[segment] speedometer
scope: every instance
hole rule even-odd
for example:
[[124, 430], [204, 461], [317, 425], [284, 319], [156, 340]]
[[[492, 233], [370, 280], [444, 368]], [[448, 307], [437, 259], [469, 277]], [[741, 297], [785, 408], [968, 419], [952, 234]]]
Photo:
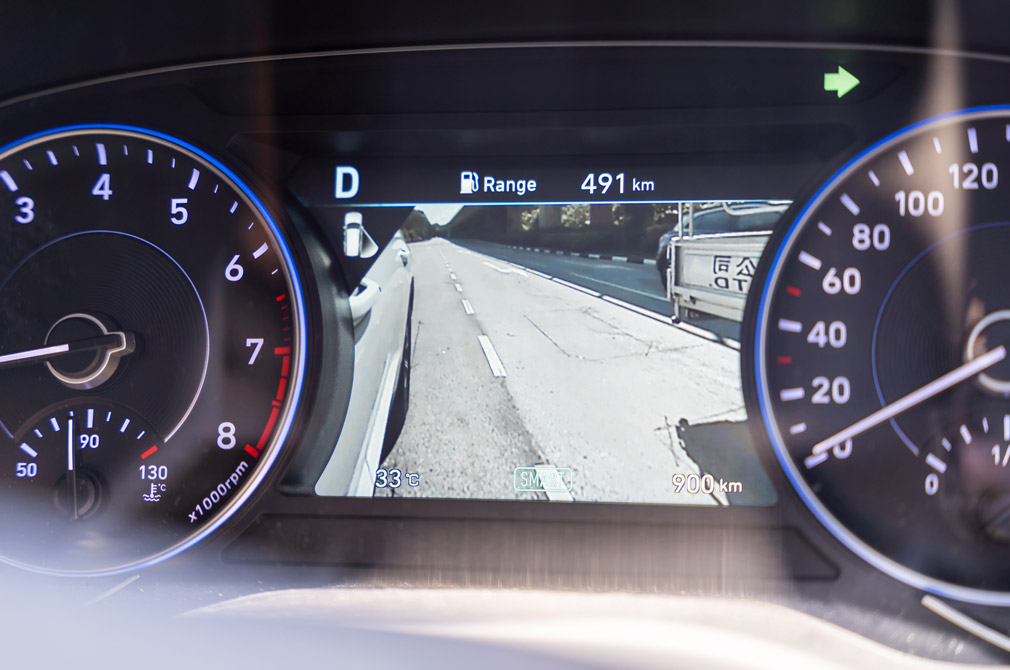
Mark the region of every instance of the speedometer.
[[744, 352], [750, 414], [762, 417], [767, 437], [792, 484], [815, 515], [849, 548], [887, 573], [917, 588], [973, 602], [1010, 603], [1010, 339], [1010, 108], [988, 108], [959, 112], [917, 124], [874, 145], [838, 172], [772, 241], [759, 271], [748, 326], [753, 338]]
[[268, 211], [236, 175], [199, 149], [162, 134], [118, 125], [54, 129], [0, 150], [0, 412], [0, 555], [6, 561], [46, 572], [103, 573], [132, 568], [178, 553], [216, 529], [249, 498], [277, 458], [293, 419], [304, 369], [304, 304], [289, 246]]

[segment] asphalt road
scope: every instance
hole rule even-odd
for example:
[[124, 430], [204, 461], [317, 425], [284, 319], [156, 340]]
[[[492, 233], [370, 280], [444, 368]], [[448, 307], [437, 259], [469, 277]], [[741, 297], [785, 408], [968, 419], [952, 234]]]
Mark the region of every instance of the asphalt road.
[[[488, 242], [472, 240], [453, 241], [460, 246], [538, 271], [590, 289], [665, 316], [671, 316], [672, 310], [666, 297], [655, 263], [650, 260], [640, 263], [597, 259], [522, 249]], [[683, 319], [686, 324], [705, 330], [727, 340], [739, 342], [740, 324], [724, 319], [701, 314]]]
[[[670, 479], [675, 473], [699, 474], [699, 467], [677, 438], [675, 426], [683, 418], [693, 424], [740, 421], [744, 417], [737, 352], [709, 334], [688, 332], [621, 300], [614, 301], [563, 280], [558, 281], [442, 239], [410, 245], [415, 257], [415, 319], [410, 409], [404, 431], [383, 467], [419, 475], [419, 486], [377, 490], [376, 494], [452, 498], [546, 498], [546, 494], [514, 491], [514, 469], [518, 466], [553, 466], [573, 469], [571, 494], [552, 493], [550, 499], [625, 502], [727, 503], [725, 494], [676, 493]], [[612, 278], [598, 267], [595, 277]], [[656, 271], [651, 265], [635, 269]]]

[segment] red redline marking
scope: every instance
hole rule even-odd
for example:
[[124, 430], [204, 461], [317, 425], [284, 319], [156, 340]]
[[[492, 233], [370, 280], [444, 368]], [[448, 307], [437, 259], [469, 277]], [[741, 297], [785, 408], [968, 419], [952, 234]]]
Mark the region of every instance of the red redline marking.
[[286, 389], [287, 383], [287, 377], [282, 377], [279, 381], [278, 389], [276, 397], [277, 402], [283, 399]]
[[250, 445], [247, 444], [245, 447], [245, 451], [255, 458], [258, 458], [261, 453]]
[[280, 348], [275, 348], [274, 353], [276, 355], [287, 355], [291, 353], [290, 347], [278, 347]]
[[256, 449], [261, 452], [276, 422], [279, 412], [279, 408], [275, 407], [272, 410], [265, 429], [260, 439], [257, 444]]
[[777, 363], [787, 365], [792, 363], [792, 356], [777, 356]]
[[141, 460], [145, 459], [149, 456], [156, 452], [159, 448], [155, 445], [150, 448], [141, 454]]
[[278, 296], [277, 295], [276, 301], [280, 302], [286, 299], [286, 294], [282, 294]]
[[801, 291], [798, 287], [788, 286], [786, 288], [787, 293], [793, 296], [797, 297], [801, 296]]
[[284, 356], [282, 360], [282, 367], [281, 376], [285, 378], [289, 376], [290, 368], [290, 356]]

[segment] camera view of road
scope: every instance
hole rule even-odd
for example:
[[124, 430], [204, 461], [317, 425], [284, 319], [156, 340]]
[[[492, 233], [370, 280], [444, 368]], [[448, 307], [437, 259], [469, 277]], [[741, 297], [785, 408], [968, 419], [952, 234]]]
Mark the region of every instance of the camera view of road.
[[[740, 382], [737, 324], [723, 319], [672, 326], [669, 307], [654, 263], [547, 253], [493, 242], [435, 238], [409, 244], [414, 258], [415, 291], [410, 406], [403, 433], [382, 467], [420, 475], [420, 486], [376, 489], [376, 495], [498, 499], [531, 499], [698, 504], [727, 504], [736, 501], [727, 493], [761, 489], [766, 478], [749, 444], [739, 444], [728, 431], [710, 450], [686, 449], [677, 425], [737, 427], [745, 417]], [[521, 490], [517, 468], [567, 468], [563, 490]], [[674, 484], [707, 473], [725, 485], [712, 493]]]

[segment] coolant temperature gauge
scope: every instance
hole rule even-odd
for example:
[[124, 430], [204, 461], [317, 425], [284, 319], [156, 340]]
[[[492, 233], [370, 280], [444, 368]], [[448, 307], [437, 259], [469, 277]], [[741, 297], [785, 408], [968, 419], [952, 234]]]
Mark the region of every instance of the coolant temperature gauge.
[[[104, 403], [88, 403], [54, 408], [43, 412], [16, 437], [17, 450], [13, 452], [14, 462], [8, 464], [14, 475], [12, 485], [22, 496], [38, 500], [36, 510], [43, 516], [52, 515], [73, 520], [102, 516], [110, 507], [122, 511], [135, 505], [159, 503], [168, 492], [169, 468], [165, 462], [162, 438], [150, 425], [125, 408]], [[124, 468], [134, 470], [133, 476], [120, 471]]]

